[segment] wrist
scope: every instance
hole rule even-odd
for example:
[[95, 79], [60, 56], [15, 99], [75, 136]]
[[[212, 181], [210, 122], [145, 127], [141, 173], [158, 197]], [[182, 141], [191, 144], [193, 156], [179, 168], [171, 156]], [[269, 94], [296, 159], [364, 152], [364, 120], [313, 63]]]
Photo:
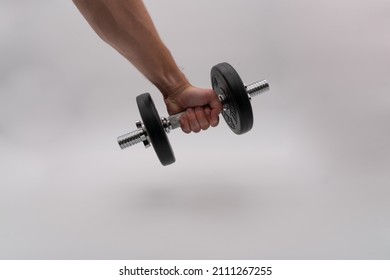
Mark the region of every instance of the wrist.
[[165, 99], [177, 95], [190, 85], [190, 84], [182, 72], [178, 71], [174, 73], [170, 73], [163, 75], [161, 75], [158, 80], [154, 81], [153, 83], [159, 90], [162, 94], [164, 98]]

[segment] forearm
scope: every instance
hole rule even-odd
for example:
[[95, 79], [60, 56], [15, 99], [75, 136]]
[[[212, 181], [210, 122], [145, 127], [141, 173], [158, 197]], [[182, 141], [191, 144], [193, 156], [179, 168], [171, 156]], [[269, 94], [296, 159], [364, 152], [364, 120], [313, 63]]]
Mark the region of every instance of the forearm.
[[100, 37], [114, 48], [127, 59], [148, 79], [161, 91], [165, 98], [169, 95], [179, 92], [189, 85], [185, 77], [176, 64], [171, 54], [161, 40], [155, 27], [144, 5], [142, 0], [72, 0], [91, 26]]

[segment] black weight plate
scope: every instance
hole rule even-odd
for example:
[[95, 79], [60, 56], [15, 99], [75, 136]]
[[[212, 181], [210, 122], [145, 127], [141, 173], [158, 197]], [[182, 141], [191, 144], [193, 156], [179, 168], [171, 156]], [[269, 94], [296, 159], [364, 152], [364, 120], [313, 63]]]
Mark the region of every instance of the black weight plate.
[[137, 105], [144, 125], [148, 136], [153, 147], [162, 165], [166, 166], [175, 162], [175, 157], [168, 138], [166, 133], [163, 127], [157, 110], [151, 97], [149, 93], [144, 93], [136, 97]]
[[243, 134], [251, 130], [254, 120], [252, 108], [245, 86], [235, 69], [229, 63], [221, 63], [214, 66], [211, 70], [211, 80], [212, 86], [217, 95], [222, 95], [225, 100], [224, 105], [225, 109], [223, 110], [222, 114], [226, 122], [232, 131], [237, 134]]

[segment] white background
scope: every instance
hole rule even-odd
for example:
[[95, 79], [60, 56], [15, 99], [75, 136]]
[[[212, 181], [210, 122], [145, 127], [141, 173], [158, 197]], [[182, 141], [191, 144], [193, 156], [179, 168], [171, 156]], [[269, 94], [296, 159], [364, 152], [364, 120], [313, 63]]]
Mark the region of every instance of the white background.
[[304, 1], [229, 1], [223, 0], [203, 1], [145, 1], [164, 41], [191, 82], [197, 86], [210, 87], [209, 70], [213, 65], [223, 61], [231, 62], [246, 83], [267, 78], [272, 90], [252, 101], [255, 118], [253, 130], [242, 136], [235, 136], [222, 121], [220, 126], [203, 133], [186, 135], [176, 130], [169, 135], [178, 162], [168, 167], [161, 167], [152, 149], [145, 150], [142, 145], [123, 151], [117, 146], [116, 137], [135, 128], [134, 123], [139, 117], [134, 97], [143, 92], [151, 92], [161, 115], [167, 114], [158, 91], [123, 58], [97, 37], [70, 1], [16, 1], [0, 0], [0, 259], [346, 259], [390, 259], [390, 33], [390, 2], [385, 0], [355, 1], [350, 0]]

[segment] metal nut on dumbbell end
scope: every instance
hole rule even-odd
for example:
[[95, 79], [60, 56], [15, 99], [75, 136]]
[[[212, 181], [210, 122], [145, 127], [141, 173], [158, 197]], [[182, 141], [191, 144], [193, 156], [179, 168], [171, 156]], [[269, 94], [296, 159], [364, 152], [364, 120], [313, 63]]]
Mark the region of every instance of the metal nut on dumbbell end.
[[[238, 74], [230, 64], [226, 63], [221, 63], [214, 66], [211, 70], [211, 78], [212, 86], [223, 106], [222, 114], [225, 120], [232, 131], [239, 135], [248, 132], [253, 127], [253, 114], [252, 107], [250, 102], [252, 98], [268, 90], [269, 86], [268, 82], [264, 80], [245, 86]], [[137, 130], [128, 133], [117, 138], [118, 143], [122, 149], [126, 148], [141, 142], [147, 147], [152, 145], [162, 165], [168, 165], [176, 161], [169, 141], [167, 135], [173, 129], [180, 127], [180, 117], [186, 112], [182, 112], [166, 117], [160, 118], [153, 101], [149, 93], [138, 95], [136, 99], [139, 111], [143, 122], [140, 121], [136, 122]]]

